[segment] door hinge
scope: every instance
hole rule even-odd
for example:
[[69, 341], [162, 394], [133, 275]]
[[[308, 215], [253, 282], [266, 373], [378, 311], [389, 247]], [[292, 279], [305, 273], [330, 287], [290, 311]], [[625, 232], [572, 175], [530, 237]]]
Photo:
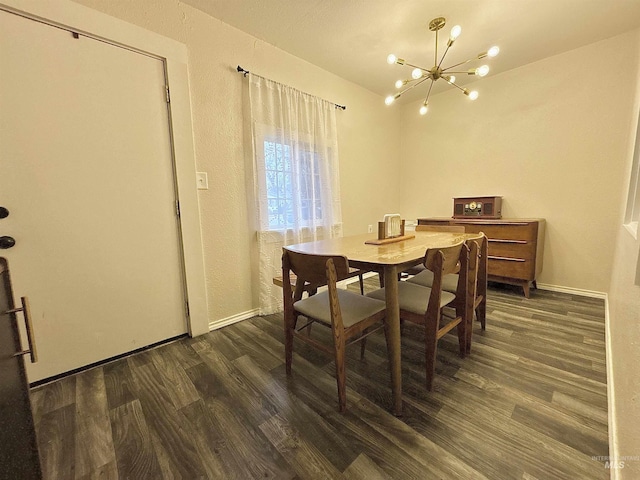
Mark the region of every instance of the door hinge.
[[185, 309], [186, 317], [189, 318], [190, 316], [190, 312], [189, 305], [188, 301], [185, 301]]
[[176, 200], [175, 203], [176, 213], [177, 217], [179, 217], [180, 219], [181, 214], [180, 209], [180, 205], [178, 200]]
[[170, 103], [170, 93], [169, 86], [167, 85], [165, 86], [166, 94], [166, 102], [169, 103]]

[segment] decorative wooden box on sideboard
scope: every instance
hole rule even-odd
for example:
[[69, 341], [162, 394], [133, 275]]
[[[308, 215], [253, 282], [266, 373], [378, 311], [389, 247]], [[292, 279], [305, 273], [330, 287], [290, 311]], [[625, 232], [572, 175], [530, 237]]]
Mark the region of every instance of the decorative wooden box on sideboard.
[[485, 219], [419, 218], [418, 225], [463, 225], [468, 233], [484, 232], [488, 239], [488, 280], [522, 286], [525, 296], [529, 298], [531, 281], [536, 288], [536, 279], [542, 269], [544, 240], [545, 219]]

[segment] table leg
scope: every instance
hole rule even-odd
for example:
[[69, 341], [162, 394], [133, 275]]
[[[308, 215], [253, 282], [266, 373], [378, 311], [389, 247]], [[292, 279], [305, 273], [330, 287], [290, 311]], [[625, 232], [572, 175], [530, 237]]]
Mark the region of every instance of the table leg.
[[386, 281], [385, 289], [386, 311], [386, 317], [385, 330], [387, 345], [392, 386], [393, 404], [393, 409], [396, 416], [402, 416], [402, 391], [401, 358], [400, 318], [398, 297], [397, 268], [393, 265], [387, 265], [384, 269], [384, 273]]

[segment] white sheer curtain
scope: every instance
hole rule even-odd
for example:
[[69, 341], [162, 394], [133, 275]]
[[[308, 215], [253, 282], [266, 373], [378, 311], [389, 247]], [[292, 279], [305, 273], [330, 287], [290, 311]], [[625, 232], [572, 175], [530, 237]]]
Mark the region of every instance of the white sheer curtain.
[[282, 289], [272, 284], [272, 278], [281, 274], [282, 246], [291, 244], [334, 237], [342, 235], [342, 225], [339, 183], [337, 135], [334, 104], [256, 75], [249, 74], [249, 96], [254, 167], [254, 193], [256, 201], [260, 294], [260, 314], [269, 314], [282, 310]]

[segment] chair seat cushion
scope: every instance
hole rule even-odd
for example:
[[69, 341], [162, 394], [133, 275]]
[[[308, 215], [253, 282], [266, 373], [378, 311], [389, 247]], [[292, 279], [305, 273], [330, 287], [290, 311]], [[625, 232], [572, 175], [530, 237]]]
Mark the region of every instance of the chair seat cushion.
[[[357, 294], [341, 289], [337, 290], [344, 328], [347, 328], [359, 322], [384, 310], [386, 305], [385, 300], [382, 301]], [[331, 326], [331, 318], [328, 292], [325, 291], [312, 296], [298, 301], [294, 303], [294, 309], [303, 315], [322, 322]]]
[[[425, 270], [410, 278], [406, 281], [410, 283], [417, 284], [426, 287], [432, 287], [434, 275], [430, 270], [425, 269]], [[456, 274], [450, 274], [444, 276], [442, 283], [442, 289], [447, 292], [456, 293], [459, 276]]]
[[[423, 314], [426, 312], [429, 299], [431, 292], [431, 288], [412, 283], [406, 281], [398, 282], [398, 293], [400, 309], [419, 314]], [[443, 307], [452, 302], [455, 298], [455, 294], [449, 292], [443, 291], [441, 295], [441, 299], [440, 306]], [[368, 297], [379, 299], [385, 299], [385, 289], [381, 288], [367, 294]]]

